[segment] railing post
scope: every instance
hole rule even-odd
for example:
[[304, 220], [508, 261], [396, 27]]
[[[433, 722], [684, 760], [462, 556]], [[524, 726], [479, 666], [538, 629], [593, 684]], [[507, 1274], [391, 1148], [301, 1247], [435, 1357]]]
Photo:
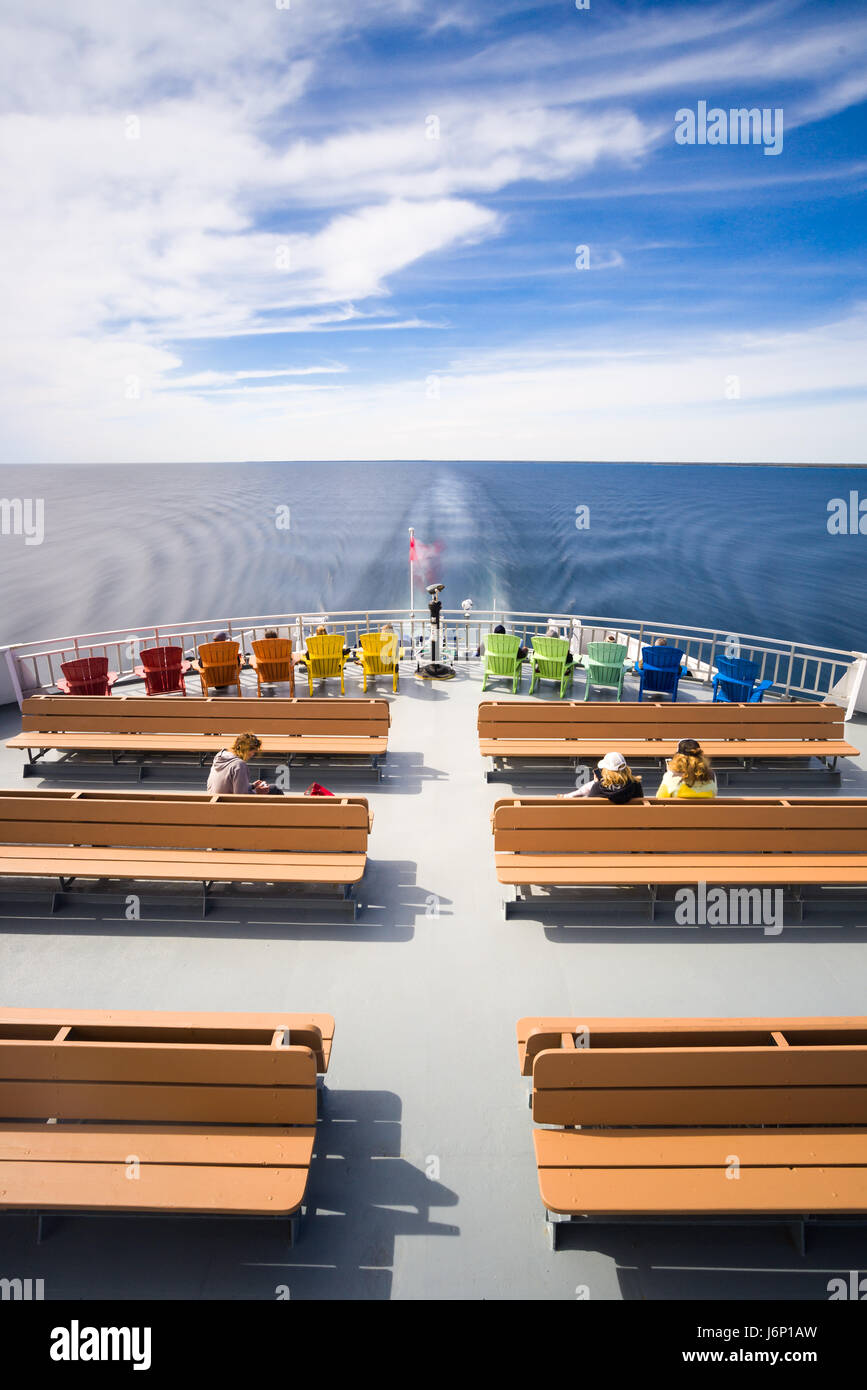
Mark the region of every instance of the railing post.
[[11, 648], [7, 648], [5, 653], [11, 681], [19, 707], [23, 709], [23, 693], [18, 676], [17, 663], [17, 658], [15, 657]]

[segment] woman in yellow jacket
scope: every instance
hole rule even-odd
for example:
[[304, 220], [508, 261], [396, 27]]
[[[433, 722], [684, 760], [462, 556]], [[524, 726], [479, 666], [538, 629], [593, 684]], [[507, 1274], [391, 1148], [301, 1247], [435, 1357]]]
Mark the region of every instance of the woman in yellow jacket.
[[698, 742], [690, 737], [679, 742], [675, 756], [671, 761], [656, 794], [658, 798], [714, 798], [717, 794], [717, 780]]

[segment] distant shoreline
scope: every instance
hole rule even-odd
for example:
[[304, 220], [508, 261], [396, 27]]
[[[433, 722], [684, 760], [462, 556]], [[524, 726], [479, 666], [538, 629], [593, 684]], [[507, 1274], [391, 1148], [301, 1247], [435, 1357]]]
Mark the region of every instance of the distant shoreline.
[[247, 459], [240, 461], [214, 459], [200, 460], [121, 461], [115, 462], [53, 461], [1, 462], [0, 468], [108, 468], [211, 467], [283, 466], [346, 465], [358, 466], [373, 465], [443, 466], [453, 467], [468, 466], [525, 467], [534, 465], [576, 467], [620, 466], [701, 468], [826, 469], [867, 470], [867, 463], [825, 463], [717, 461], [668, 461], [577, 459], [481, 459], [379, 458], [373, 459], [332, 458], [328, 459]]

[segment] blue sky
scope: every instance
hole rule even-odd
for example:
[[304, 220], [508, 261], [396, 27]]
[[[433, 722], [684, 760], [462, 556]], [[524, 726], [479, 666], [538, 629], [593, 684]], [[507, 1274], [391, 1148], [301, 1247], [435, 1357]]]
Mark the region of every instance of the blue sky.
[[[264, 458], [536, 458], [865, 462], [867, 381], [863, 195], [867, 181], [867, 11], [844, 0], [720, 4], [594, 0], [582, 11], [569, 0], [532, 5], [482, 0], [310, 0], [189, 3], [32, 0], [0, 21], [0, 155], [8, 197], [0, 216], [4, 304], [1, 456], [6, 461], [152, 461]], [[783, 149], [775, 156], [754, 145], [677, 145], [675, 111], [707, 106], [783, 109]], [[575, 268], [576, 246], [589, 246], [589, 268]]]

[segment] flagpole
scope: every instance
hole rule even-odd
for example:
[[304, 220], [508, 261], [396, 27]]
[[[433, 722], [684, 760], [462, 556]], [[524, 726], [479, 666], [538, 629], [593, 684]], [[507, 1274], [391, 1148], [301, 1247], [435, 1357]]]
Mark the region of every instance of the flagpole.
[[414, 615], [414, 547], [413, 543], [414, 539], [414, 528], [409, 526], [410, 548], [410, 606], [411, 620]]

